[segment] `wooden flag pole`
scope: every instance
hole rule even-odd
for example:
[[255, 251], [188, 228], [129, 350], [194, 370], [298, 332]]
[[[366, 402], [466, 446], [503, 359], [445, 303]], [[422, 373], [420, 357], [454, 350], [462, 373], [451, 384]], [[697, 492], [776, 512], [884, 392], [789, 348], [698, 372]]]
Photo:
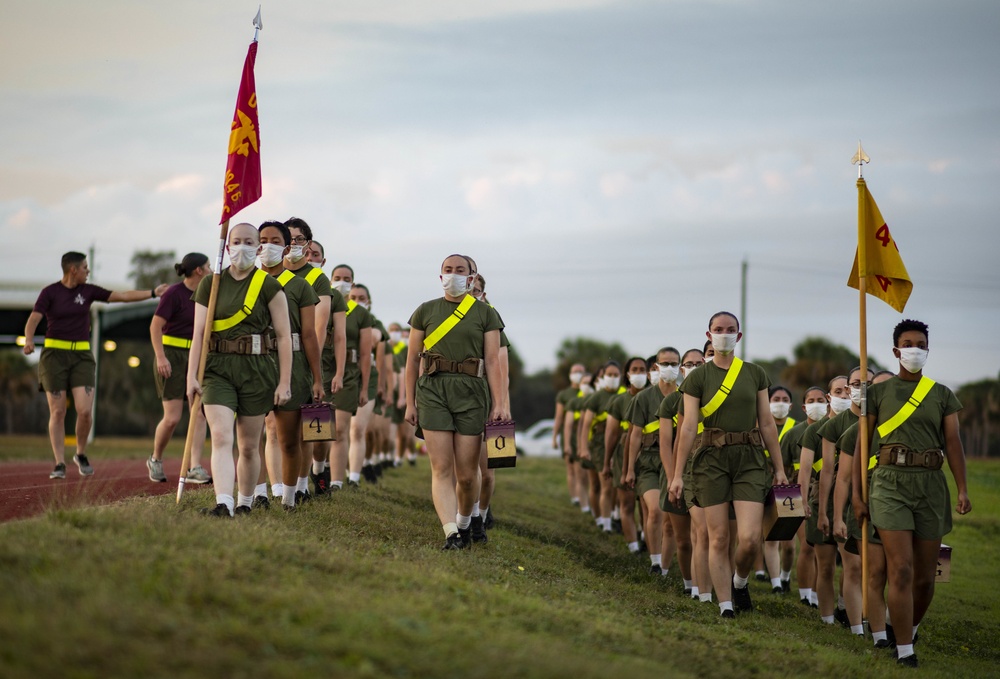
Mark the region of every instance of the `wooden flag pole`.
[[[867, 476], [870, 442], [867, 415], [867, 380], [868, 368], [867, 345], [867, 319], [866, 306], [867, 284], [866, 236], [864, 232], [865, 188], [862, 169], [864, 163], [869, 161], [863, 150], [859, 141], [858, 152], [854, 159], [858, 166], [858, 255], [860, 334], [859, 352], [862, 381], [861, 394], [861, 414], [858, 424], [858, 434], [860, 446], [861, 482], [860, 492], [863, 502], [868, 503], [868, 489]], [[862, 623], [865, 636], [869, 634], [869, 612], [868, 589], [869, 568], [868, 555], [869, 550], [868, 533], [868, 525], [870, 518], [866, 517], [862, 522], [862, 579], [861, 583], [862, 595]]]
[[[193, 338], [201, 343], [201, 351], [197, 374], [197, 378], [199, 385], [203, 383], [211, 335], [211, 329], [215, 314], [221, 275], [223, 258], [229, 229], [230, 220], [226, 219], [221, 225], [219, 247], [214, 268], [204, 329], [201, 338]], [[176, 502], [179, 503], [185, 488], [186, 478], [189, 468], [195, 428], [192, 423], [202, 405], [202, 399], [200, 394], [196, 393], [190, 406], [189, 423], [178, 483]]]

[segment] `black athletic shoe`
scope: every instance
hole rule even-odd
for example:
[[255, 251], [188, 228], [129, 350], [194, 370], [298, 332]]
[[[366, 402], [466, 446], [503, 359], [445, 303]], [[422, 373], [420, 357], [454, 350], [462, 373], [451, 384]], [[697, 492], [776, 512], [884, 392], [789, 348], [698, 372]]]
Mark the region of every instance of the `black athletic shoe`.
[[464, 549], [465, 545], [458, 533], [453, 533], [447, 537], [446, 541], [441, 551], [459, 550]]
[[814, 609], [818, 609], [818, 604], [814, 603], [810, 603], [810, 607]]
[[203, 508], [199, 510], [199, 513], [203, 515], [216, 517], [220, 518], [231, 519], [232, 517], [228, 508], [225, 504], [219, 503], [213, 509]]
[[904, 658], [897, 658], [897, 665], [902, 667], [915, 668], [919, 668], [917, 656], [914, 653]]
[[879, 650], [884, 649], [888, 649], [893, 647], [893, 644], [887, 639], [880, 639], [874, 643], [874, 648]]
[[887, 639], [892, 647], [896, 645], [896, 640], [893, 627], [891, 624], [886, 624], [885, 630], [887, 637]]
[[613, 532], [621, 534], [623, 533], [621, 520], [613, 518], [611, 522], [611, 528]]
[[491, 507], [486, 513], [486, 517], [484, 520], [484, 528], [487, 530], [492, 530], [495, 524], [494, 513]]
[[251, 507], [247, 506], [237, 506], [234, 511], [234, 516], [248, 515], [251, 514]]
[[310, 471], [309, 476], [313, 484], [313, 493], [315, 497], [320, 497], [325, 496], [328, 492], [328, 485], [322, 474], [315, 474]]
[[736, 617], [735, 614], [735, 610], [728, 609], [721, 612], [721, 618], [731, 619]]
[[767, 582], [768, 580], [767, 576], [763, 573], [758, 572], [755, 576], [755, 580], [759, 582]]
[[780, 586], [777, 586], [772, 588], [772, 593], [775, 594], [783, 594], [785, 590]]
[[484, 526], [484, 522], [482, 516], [475, 516], [471, 518], [470, 531], [471, 541], [475, 543], [486, 543], [488, 539]]
[[65, 479], [66, 475], [66, 467], [65, 463], [59, 463], [55, 465], [53, 470], [48, 477], [51, 479]]
[[649, 567], [649, 575], [662, 575], [662, 566], [654, 564]]
[[644, 540], [639, 540], [639, 548], [638, 553], [644, 553], [648, 552], [648, 548]]
[[415, 458], [411, 458], [413, 459], [409, 459], [408, 462], [411, 467], [415, 467], [417, 463]]
[[362, 468], [362, 476], [368, 483], [372, 483], [376, 482], [374, 475], [373, 468], [369, 465], [364, 465]]
[[282, 502], [282, 507], [285, 513], [293, 513], [297, 510], [295, 505], [287, 505], [283, 503]]
[[741, 588], [733, 586], [732, 591], [733, 602], [735, 610], [742, 613], [745, 612], [753, 612], [753, 607], [748, 586]]
[[800, 599], [800, 603], [807, 607], [811, 607], [810, 599], [808, 597], [804, 597]]
[[782, 592], [787, 593], [791, 591], [790, 582], [790, 580], [781, 580], [781, 584]]
[[346, 484], [347, 488], [351, 490], [358, 490], [360, 487], [360, 483], [359, 485], [358, 481], [348, 480]]
[[270, 510], [270, 503], [269, 499], [265, 496], [258, 495], [254, 497], [251, 507], [253, 509], [257, 509]]
[[463, 548], [467, 548], [471, 546], [472, 539], [471, 536], [471, 525], [470, 528], [463, 529], [459, 528], [458, 531], [460, 537], [463, 543]]
[[692, 588], [685, 588], [683, 591], [683, 596], [686, 597], [690, 597], [692, 592]]
[[384, 472], [384, 463], [378, 463], [371, 466], [375, 477], [378, 478], [382, 477]]
[[844, 627], [850, 629], [850, 621], [845, 608], [835, 608], [834, 619]]
[[296, 507], [304, 503], [309, 501], [310, 497], [306, 495], [305, 491], [295, 491], [295, 501]]

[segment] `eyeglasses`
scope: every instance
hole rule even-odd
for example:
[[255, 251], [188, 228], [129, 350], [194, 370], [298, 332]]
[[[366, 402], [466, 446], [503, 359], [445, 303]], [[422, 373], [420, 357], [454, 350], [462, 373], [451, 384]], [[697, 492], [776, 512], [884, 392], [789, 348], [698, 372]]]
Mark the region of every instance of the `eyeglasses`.
[[305, 237], [300, 235], [292, 238], [292, 242], [299, 245], [303, 245], [309, 242], [309, 239]]
[[661, 367], [678, 367], [679, 363], [680, 362], [658, 362], [657, 365]]
[[[861, 388], [863, 383], [859, 381], [854, 381], [856, 382], [852, 382], [847, 385], [851, 388], [855, 389], [859, 389]], [[863, 384], [870, 384], [870, 382], [867, 382]]]
[[695, 362], [689, 361], [682, 364], [680, 366], [689, 369], [697, 367], [704, 364], [701, 362]]

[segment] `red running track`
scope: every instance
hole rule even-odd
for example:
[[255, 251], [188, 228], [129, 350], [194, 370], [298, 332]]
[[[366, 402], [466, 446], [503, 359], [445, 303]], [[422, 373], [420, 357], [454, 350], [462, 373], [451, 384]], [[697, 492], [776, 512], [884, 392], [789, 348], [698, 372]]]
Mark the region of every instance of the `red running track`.
[[[90, 461], [95, 473], [89, 477], [81, 477], [76, 466], [68, 454], [66, 479], [48, 479], [55, 462], [14, 462], [0, 464], [0, 523], [42, 514], [49, 509], [67, 508], [110, 504], [125, 498], [139, 496], [154, 496], [176, 492], [180, 460], [164, 460], [164, 472], [168, 479], [166, 483], [150, 482], [144, 460], [104, 460], [91, 456]], [[185, 494], [213, 488], [210, 483], [202, 485], [186, 484]]]

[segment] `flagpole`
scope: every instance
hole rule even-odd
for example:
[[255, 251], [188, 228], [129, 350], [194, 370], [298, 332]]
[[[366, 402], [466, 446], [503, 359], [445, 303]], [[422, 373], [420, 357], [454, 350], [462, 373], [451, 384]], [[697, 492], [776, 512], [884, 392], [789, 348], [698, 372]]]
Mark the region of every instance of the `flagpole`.
[[[212, 327], [215, 315], [223, 261], [230, 222], [227, 217], [220, 226], [219, 244], [212, 279], [204, 329], [201, 339], [201, 351], [197, 374], [197, 378], [199, 385], [203, 383], [209, 349]], [[185, 488], [186, 478], [189, 468], [195, 428], [193, 424], [197, 412], [202, 406], [202, 398], [200, 394], [195, 394], [190, 405], [190, 414], [188, 428], [177, 488], [176, 503], [180, 503]], [[262, 27], [260, 5], [253, 21], [254, 29], [253, 43], [257, 43], [258, 33]], [[224, 206], [227, 206], [227, 197], [224, 193]]]
[[[858, 424], [858, 434], [860, 445], [861, 483], [860, 491], [863, 502], [868, 504], [868, 492], [867, 473], [869, 461], [870, 436], [868, 432], [867, 409], [867, 380], [868, 368], [867, 345], [867, 311], [866, 307], [867, 283], [866, 235], [864, 231], [864, 218], [866, 205], [865, 194], [866, 186], [863, 177], [863, 164], [871, 161], [863, 150], [859, 140], [858, 151], [853, 161], [858, 164], [858, 266], [860, 333], [859, 343], [861, 383], [861, 413]], [[870, 518], [866, 517], [862, 522], [862, 583], [862, 623], [865, 636], [869, 634], [869, 612], [868, 589], [869, 568], [868, 555], [869, 550], [868, 525]]]

